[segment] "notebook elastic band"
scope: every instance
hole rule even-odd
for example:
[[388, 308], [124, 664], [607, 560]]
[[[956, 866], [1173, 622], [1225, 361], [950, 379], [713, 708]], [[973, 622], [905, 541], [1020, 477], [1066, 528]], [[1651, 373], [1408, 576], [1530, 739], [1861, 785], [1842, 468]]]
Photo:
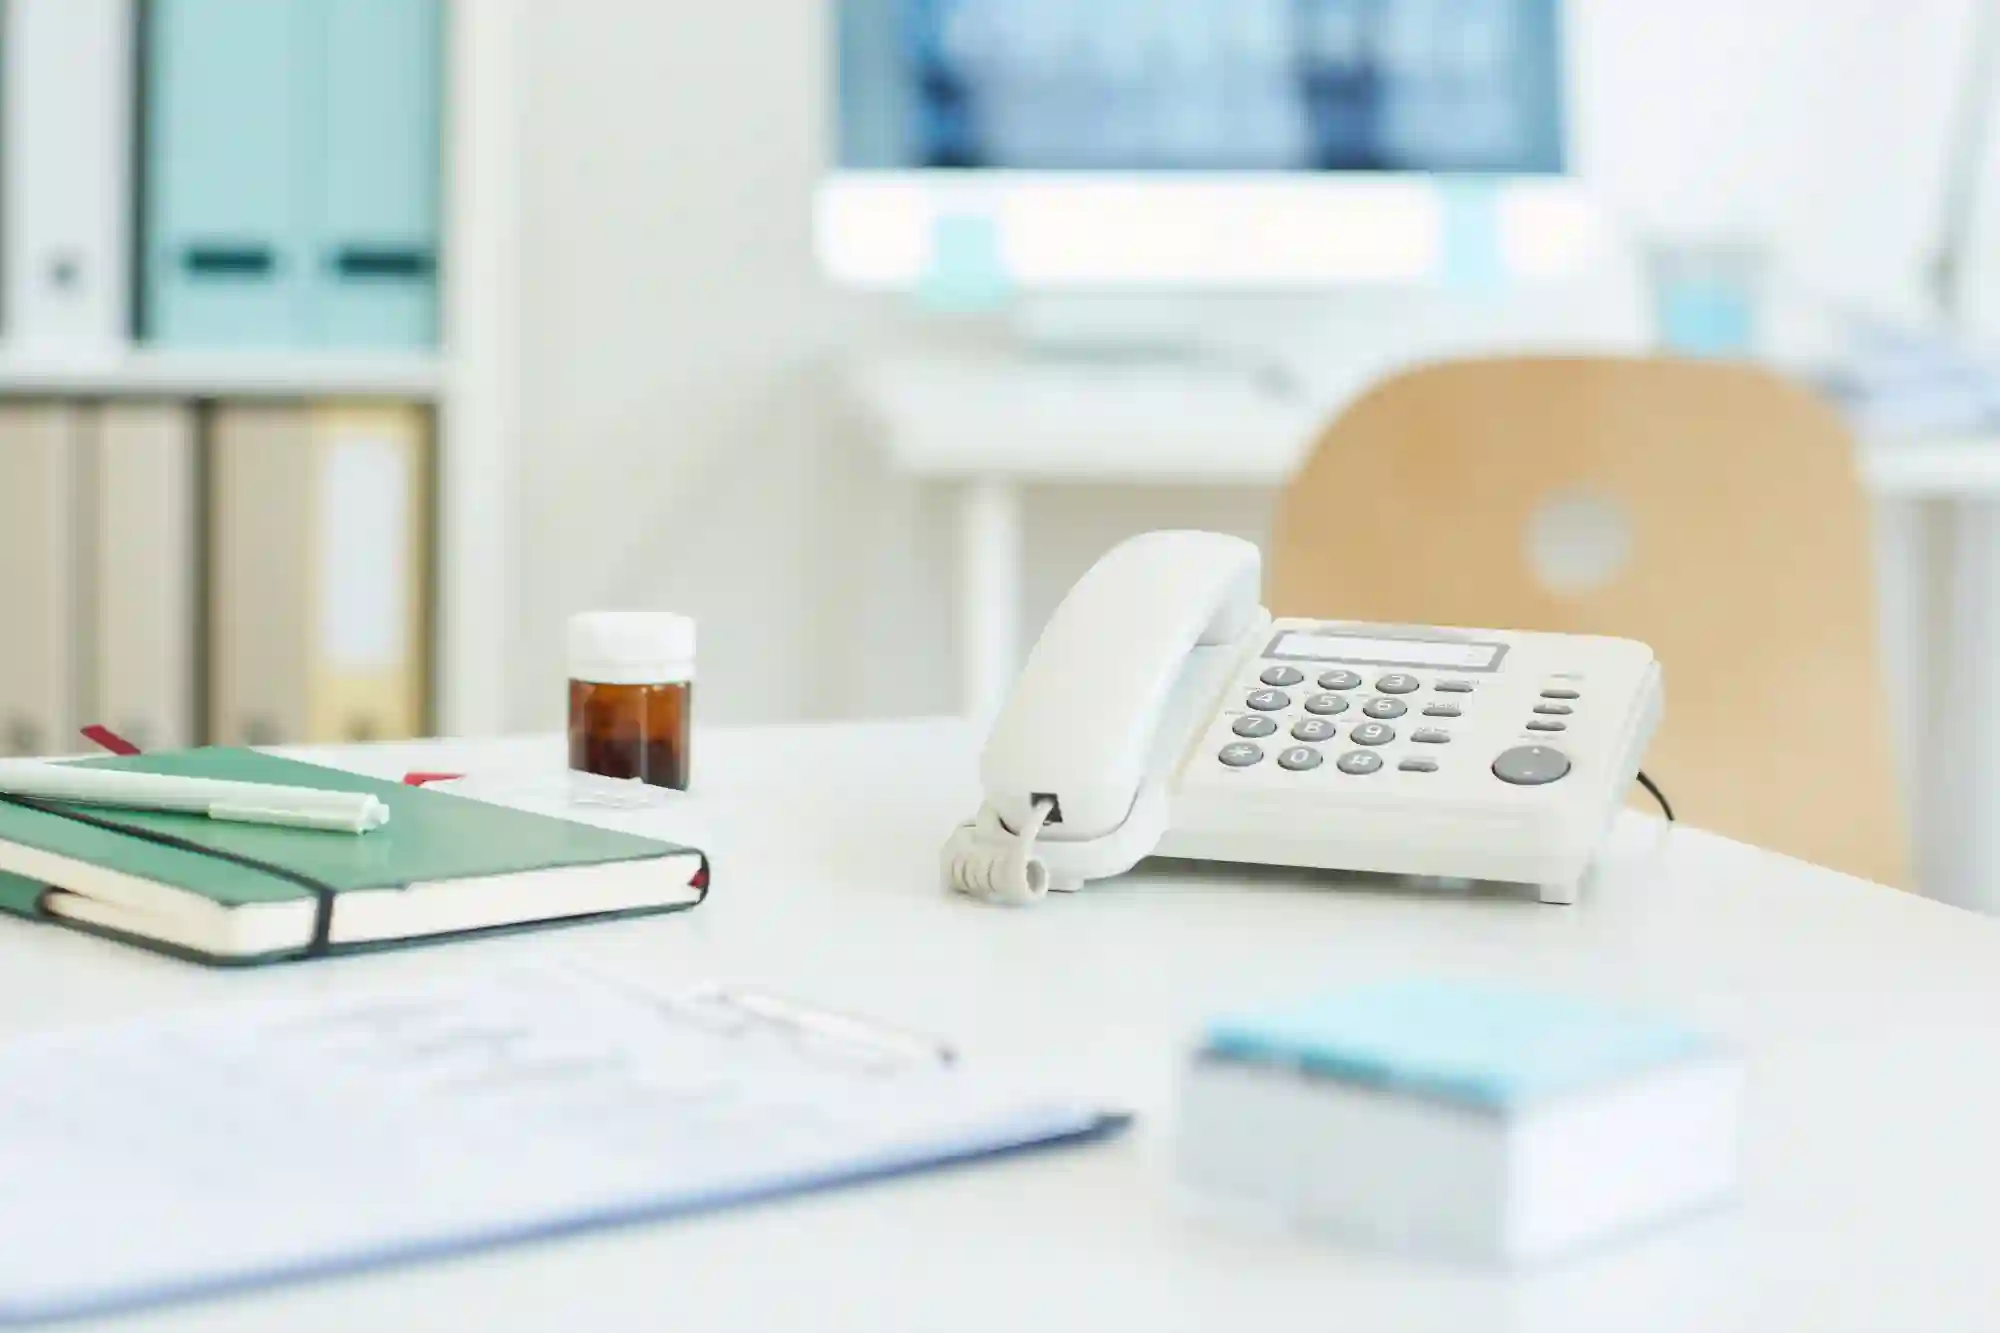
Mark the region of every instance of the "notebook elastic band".
[[323, 956], [329, 946], [334, 907], [338, 891], [334, 885], [283, 866], [208, 846], [168, 833], [91, 814], [70, 806], [19, 795], [0, 793], [0, 802], [52, 815], [106, 831], [128, 835], [151, 843], [238, 865], [297, 885], [314, 895], [315, 907], [312, 935], [305, 951], [307, 957]]

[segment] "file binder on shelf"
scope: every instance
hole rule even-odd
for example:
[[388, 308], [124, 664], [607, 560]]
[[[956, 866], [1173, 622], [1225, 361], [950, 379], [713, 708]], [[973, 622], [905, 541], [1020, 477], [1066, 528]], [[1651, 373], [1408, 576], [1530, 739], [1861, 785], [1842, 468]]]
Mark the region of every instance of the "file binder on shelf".
[[181, 748], [194, 742], [197, 574], [198, 557], [193, 410], [179, 404], [132, 402], [106, 404], [94, 412], [86, 454], [84, 504], [88, 583], [82, 718], [106, 725], [145, 750]]
[[73, 684], [77, 676], [78, 608], [81, 592], [78, 575], [76, 410], [65, 405], [37, 403], [0, 403], [0, 625], [4, 625], [5, 652], [0, 652], [0, 754], [41, 754], [66, 748], [77, 724]]
[[5, 124], [4, 197], [0, 235], [4, 235], [4, 296], [8, 339], [15, 347], [107, 350], [122, 347], [131, 333], [129, 257], [131, 251], [134, 0], [6, 0], [0, 79]]
[[152, 0], [146, 27], [146, 269], [144, 327], [148, 336], [172, 345], [422, 348], [436, 343], [444, 27], [440, 0]]
[[308, 196], [300, 181], [307, 57], [306, 9], [296, 0], [150, 0], [145, 27], [145, 266], [143, 332], [152, 340], [180, 346], [265, 347], [297, 344], [303, 324]]
[[323, 88], [307, 118], [318, 124], [319, 147], [301, 160], [323, 166], [318, 213], [311, 225], [308, 321], [312, 342], [331, 347], [420, 348], [436, 344], [444, 20], [439, 0], [310, 0], [320, 25]]
[[294, 407], [258, 404], [216, 408], [210, 424], [209, 643], [209, 741], [226, 745], [265, 745], [306, 741], [311, 663], [309, 592], [313, 453], [304, 412]]
[[427, 415], [415, 407], [358, 405], [309, 408], [231, 406], [217, 410], [212, 435], [211, 706], [212, 739], [225, 744], [382, 740], [421, 735], [425, 728], [428, 682], [429, 441]]
[[429, 448], [426, 412], [412, 406], [341, 405], [315, 408], [310, 417], [315, 452], [313, 686], [307, 725], [312, 739], [364, 742], [424, 735], [428, 679]]

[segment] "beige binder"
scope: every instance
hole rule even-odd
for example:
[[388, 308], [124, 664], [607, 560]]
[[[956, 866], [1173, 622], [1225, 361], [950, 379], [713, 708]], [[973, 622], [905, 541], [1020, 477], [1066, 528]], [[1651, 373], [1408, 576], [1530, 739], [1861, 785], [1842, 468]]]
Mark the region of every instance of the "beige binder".
[[315, 740], [360, 741], [405, 738], [426, 734], [428, 703], [430, 450], [427, 412], [408, 405], [342, 405], [317, 408], [311, 415], [315, 447], [313, 672], [308, 733]]
[[306, 741], [310, 660], [309, 619], [312, 444], [305, 412], [283, 405], [218, 407], [211, 420], [209, 739], [227, 746]]
[[297, 408], [246, 404], [218, 409], [212, 430], [211, 731], [224, 744], [383, 740], [422, 735], [427, 713], [429, 446], [426, 414], [416, 406], [362, 405]]
[[88, 555], [81, 718], [106, 725], [144, 749], [183, 747], [194, 742], [197, 565], [194, 419], [191, 409], [173, 403], [104, 404], [93, 412], [87, 435], [84, 529]]
[[77, 454], [76, 412], [66, 405], [35, 403], [0, 403], [0, 754], [70, 753], [87, 748], [77, 736], [76, 689], [79, 616]]

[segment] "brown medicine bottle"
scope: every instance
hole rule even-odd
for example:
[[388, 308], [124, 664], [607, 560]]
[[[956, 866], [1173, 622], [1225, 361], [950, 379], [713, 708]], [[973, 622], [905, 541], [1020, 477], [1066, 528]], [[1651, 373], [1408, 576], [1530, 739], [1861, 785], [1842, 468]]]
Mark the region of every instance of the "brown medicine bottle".
[[690, 744], [695, 653], [695, 621], [669, 613], [598, 612], [573, 616], [568, 628], [569, 690], [568, 741], [570, 769], [621, 779], [637, 778], [656, 786], [686, 790], [690, 780]]

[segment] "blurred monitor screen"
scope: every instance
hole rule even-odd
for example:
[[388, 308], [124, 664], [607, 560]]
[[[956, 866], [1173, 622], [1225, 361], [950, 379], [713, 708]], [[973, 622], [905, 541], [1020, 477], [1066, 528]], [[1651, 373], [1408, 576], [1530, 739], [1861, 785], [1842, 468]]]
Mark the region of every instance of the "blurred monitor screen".
[[835, 0], [832, 169], [816, 195], [815, 241], [822, 268], [842, 284], [934, 292], [953, 302], [1018, 291], [1153, 287], [1230, 289], [1366, 283], [1475, 284], [1563, 277], [1580, 270], [1604, 234], [1600, 213], [1565, 171], [1560, 0]]
[[1558, 0], [838, 0], [838, 145], [840, 166], [851, 170], [1004, 169], [1032, 171], [1333, 171], [1549, 173], [1563, 169]]

